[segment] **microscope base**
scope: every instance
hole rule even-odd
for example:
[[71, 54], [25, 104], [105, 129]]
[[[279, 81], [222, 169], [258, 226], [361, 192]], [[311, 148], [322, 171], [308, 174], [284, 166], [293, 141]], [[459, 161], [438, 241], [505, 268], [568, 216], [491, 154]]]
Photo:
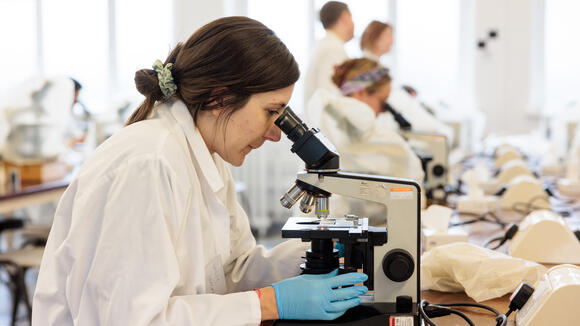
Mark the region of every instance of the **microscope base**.
[[416, 326], [420, 325], [419, 317], [417, 313], [401, 314], [394, 314], [392, 315], [381, 312], [375, 308], [373, 304], [364, 304], [363, 304], [348, 310], [344, 315], [337, 319], [328, 321], [310, 320], [277, 320], [273, 325], [280, 326], [317, 325], [334, 326], [385, 326]]

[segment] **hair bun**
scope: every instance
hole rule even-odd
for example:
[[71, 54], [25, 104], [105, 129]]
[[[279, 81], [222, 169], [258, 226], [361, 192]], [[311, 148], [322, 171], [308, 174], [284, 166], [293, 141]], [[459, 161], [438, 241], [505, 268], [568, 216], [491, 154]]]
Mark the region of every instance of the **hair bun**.
[[343, 64], [339, 65], [335, 65], [334, 68], [334, 73], [332, 77], [332, 82], [333, 80], [334, 84], [340, 88], [343, 83], [346, 76], [347, 71], [344, 66]]
[[159, 87], [159, 83], [158, 79], [157, 74], [154, 70], [150, 69], [141, 69], [136, 72], [134, 77], [136, 87], [138, 91], [146, 97], [153, 96], [154, 99], [158, 99], [162, 98], [162, 93]]

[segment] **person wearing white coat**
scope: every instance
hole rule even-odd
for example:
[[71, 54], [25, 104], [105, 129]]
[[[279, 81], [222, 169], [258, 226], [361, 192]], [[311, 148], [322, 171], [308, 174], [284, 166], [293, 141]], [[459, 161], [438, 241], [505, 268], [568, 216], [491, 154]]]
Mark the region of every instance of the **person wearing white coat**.
[[[309, 102], [310, 124], [318, 127], [336, 147], [341, 157], [341, 169], [347, 171], [413, 179], [421, 185], [424, 179], [424, 174], [420, 160], [408, 144], [398, 133], [392, 118], [380, 113], [382, 104], [388, 98], [390, 91], [390, 79], [387, 69], [368, 59], [351, 59], [338, 66], [333, 79], [344, 95], [337, 96], [323, 89], [318, 89]], [[343, 199], [339, 200], [334, 199], [333, 204], [336, 208], [334, 214], [340, 215], [346, 213], [361, 214], [371, 218], [371, 224], [380, 225], [383, 221], [377, 218], [384, 215], [383, 208], [366, 203], [360, 208], [357, 201]]]
[[366, 103], [351, 97], [337, 96], [323, 89], [318, 89], [309, 103], [309, 109], [312, 114], [309, 124], [318, 127], [335, 146], [341, 155], [341, 169], [361, 173], [366, 173], [413, 179], [421, 184], [424, 176], [420, 160], [409, 145], [399, 134], [395, 122], [387, 116], [383, 118], [383, 114], [377, 116], [371, 107]]
[[306, 75], [304, 93], [304, 100], [306, 104], [317, 88], [322, 88], [334, 93], [340, 94], [338, 89], [331, 80], [335, 65], [336, 66], [349, 58], [343, 44], [354, 37], [354, 25], [351, 14], [347, 5], [341, 2], [335, 1], [328, 1], [321, 9], [319, 13], [321, 23], [326, 31], [326, 36], [317, 43], [310, 60]]
[[[399, 85], [393, 85], [391, 92], [387, 102], [392, 108], [403, 114], [413, 127], [415, 131], [439, 133], [447, 137], [448, 143], [452, 144], [454, 135], [452, 128], [442, 122], [426, 111], [420, 101], [412, 97]], [[365, 29], [361, 37], [361, 41], [360, 45], [363, 55], [363, 57], [380, 63], [382, 56], [390, 52], [393, 44], [393, 27], [386, 23], [378, 21], [372, 21]]]
[[386, 23], [375, 20], [373, 20], [367, 26], [361, 36], [360, 47], [364, 57], [380, 63], [380, 58], [391, 50], [393, 43], [393, 30], [392, 26]]
[[[297, 241], [285, 242], [270, 250], [257, 245], [251, 233], [248, 218], [237, 201], [234, 182], [226, 162], [239, 167], [249, 152], [261, 146], [266, 140], [279, 141], [282, 134], [273, 122], [284, 110], [299, 74], [296, 62], [282, 42], [265, 25], [245, 17], [228, 17], [211, 22], [196, 32], [183, 44], [178, 44], [164, 63], [157, 61], [152, 69], [142, 69], [135, 74], [136, 88], [147, 98], [129, 119], [126, 127], [103, 143], [83, 165], [60, 200], [41, 265], [33, 303], [32, 326], [103, 325], [258, 325], [261, 321], [277, 319], [334, 319], [359, 303], [367, 287], [357, 286], [334, 290], [339, 287], [363, 282], [367, 277], [361, 273], [310, 275], [298, 276], [300, 259], [306, 246]], [[205, 66], [201, 62], [215, 62]]]

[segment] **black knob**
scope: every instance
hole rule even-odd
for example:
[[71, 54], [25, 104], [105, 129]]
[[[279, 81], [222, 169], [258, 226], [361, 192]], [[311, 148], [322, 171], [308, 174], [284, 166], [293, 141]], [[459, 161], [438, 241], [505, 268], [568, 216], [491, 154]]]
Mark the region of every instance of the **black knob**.
[[402, 282], [407, 280], [413, 275], [414, 269], [414, 261], [411, 255], [407, 251], [400, 249], [395, 249], [388, 252], [385, 256], [382, 263], [383, 271], [388, 278], [393, 281], [398, 282]]
[[444, 174], [445, 170], [445, 168], [441, 165], [438, 164], [433, 167], [433, 174], [438, 177], [442, 176]]
[[396, 312], [399, 313], [412, 313], [413, 307], [413, 301], [411, 296], [403, 295], [396, 297]]

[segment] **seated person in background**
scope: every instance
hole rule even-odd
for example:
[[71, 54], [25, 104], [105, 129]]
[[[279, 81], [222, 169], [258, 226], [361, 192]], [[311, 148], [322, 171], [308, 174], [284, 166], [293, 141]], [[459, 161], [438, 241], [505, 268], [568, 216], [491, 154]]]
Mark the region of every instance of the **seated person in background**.
[[391, 25], [379, 21], [373, 20], [365, 29], [361, 37], [360, 46], [364, 57], [380, 63], [381, 56], [389, 52], [393, 44], [393, 29]]
[[[341, 156], [341, 169], [345, 171], [413, 179], [421, 185], [425, 176], [420, 161], [407, 142], [400, 136], [395, 128], [384, 123], [376, 117], [382, 112], [382, 106], [388, 98], [390, 91], [390, 78], [387, 68], [380, 66], [377, 62], [363, 58], [347, 60], [337, 67], [332, 80], [340, 89], [343, 96], [337, 96], [323, 89], [317, 90], [309, 102], [308, 109], [310, 113], [311, 125], [319, 127], [326, 136], [335, 146]], [[337, 208], [333, 214], [352, 213], [370, 217], [372, 224], [379, 225], [373, 217], [384, 215], [384, 205], [379, 208], [364, 203], [364, 209], [353, 206], [353, 200], [339, 202], [335, 200], [330, 206]]]

